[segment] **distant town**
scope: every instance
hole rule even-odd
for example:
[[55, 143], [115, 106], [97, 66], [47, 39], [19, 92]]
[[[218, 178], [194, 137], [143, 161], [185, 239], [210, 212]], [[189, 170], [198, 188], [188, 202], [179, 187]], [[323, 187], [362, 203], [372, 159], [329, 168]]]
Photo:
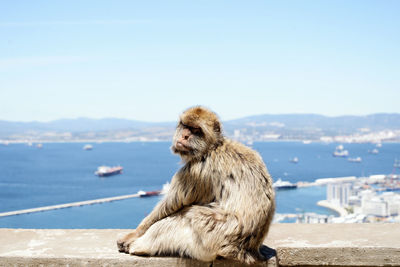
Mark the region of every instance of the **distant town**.
[[[339, 216], [327, 215], [312, 213], [284, 214], [276, 214], [275, 221], [279, 222], [288, 219], [294, 220], [298, 223], [367, 223], [384, 222], [389, 223], [400, 222], [400, 193], [400, 175], [392, 174], [388, 175], [374, 175], [367, 177], [345, 177], [318, 179], [313, 183], [298, 184], [298, 186], [326, 186], [326, 200], [319, 201], [317, 204], [332, 210], [336, 212]], [[394, 167], [400, 169], [400, 162], [396, 161]]]
[[[289, 114], [287, 115], [261, 115], [223, 122], [223, 128], [225, 135], [241, 142], [248, 143], [263, 141], [284, 141], [293, 140], [307, 142], [367, 143], [400, 142], [400, 114], [374, 114], [366, 116], [350, 116], [332, 117], [310, 114]], [[93, 119], [81, 118], [79, 119], [68, 119], [49, 122], [20, 122], [0, 121], [0, 142], [4, 144], [15, 143], [70, 142], [106, 142], [167, 141], [171, 141], [176, 122], [152, 123], [121, 119]]]

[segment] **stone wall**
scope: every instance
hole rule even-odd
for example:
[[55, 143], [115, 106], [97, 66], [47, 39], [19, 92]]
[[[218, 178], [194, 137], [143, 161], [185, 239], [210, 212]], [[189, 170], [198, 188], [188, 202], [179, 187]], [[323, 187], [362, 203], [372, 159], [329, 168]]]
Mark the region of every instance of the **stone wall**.
[[[256, 266], [400, 266], [400, 224], [274, 224], [264, 244], [276, 250], [277, 256], [272, 258], [267, 262], [260, 263]], [[63, 229], [55, 230], [33, 229], [0, 229], [0, 266], [215, 266], [243, 266], [239, 263], [223, 260], [218, 260], [212, 263], [205, 263], [194, 260], [170, 257], [141, 257], [124, 254], [117, 251], [116, 240], [130, 231], [126, 230], [114, 230], [110, 229], [100, 230], [67, 230]]]

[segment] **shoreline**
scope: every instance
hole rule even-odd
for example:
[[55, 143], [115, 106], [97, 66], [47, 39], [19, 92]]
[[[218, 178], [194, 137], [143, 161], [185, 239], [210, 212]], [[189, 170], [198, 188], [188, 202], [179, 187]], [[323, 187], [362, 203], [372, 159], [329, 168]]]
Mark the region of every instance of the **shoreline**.
[[338, 206], [331, 203], [326, 200], [321, 200], [317, 202], [317, 205], [331, 210], [339, 214], [339, 217], [343, 217], [348, 215], [348, 212], [343, 208]]
[[[43, 143], [125, 143], [148, 142], [170, 142], [170, 139], [160, 139], [154, 138], [154, 139], [142, 137], [143, 138], [125, 139], [86, 139], [64, 140], [48, 140], [34, 139], [30, 140], [26, 139], [13, 140], [7, 139], [0, 139], [0, 145], [6, 145], [4, 146], [15, 144], [26, 144], [30, 143], [34, 144]], [[312, 140], [311, 143], [324, 144], [344, 144], [342, 143], [349, 144], [375, 144], [375, 142], [341, 142], [335, 141], [329, 142], [318, 140]], [[303, 143], [307, 140], [287, 139], [282, 140], [272, 140], [254, 141], [254, 143], [263, 143], [296, 142]], [[383, 141], [380, 143], [395, 144], [399, 144], [400, 141], [395, 141]], [[244, 144], [246, 142], [238, 141]]]

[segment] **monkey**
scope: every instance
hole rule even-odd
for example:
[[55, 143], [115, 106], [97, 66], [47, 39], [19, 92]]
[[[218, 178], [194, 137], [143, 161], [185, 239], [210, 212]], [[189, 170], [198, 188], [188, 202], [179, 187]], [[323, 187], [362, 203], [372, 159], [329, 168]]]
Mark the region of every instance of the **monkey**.
[[119, 251], [134, 255], [161, 256], [178, 256], [191, 258], [206, 262], [211, 262], [218, 258], [224, 258], [238, 261], [247, 264], [251, 264], [264, 259], [260, 250], [261, 245], [267, 234], [275, 211], [275, 195], [272, 185], [272, 179], [260, 155], [249, 147], [225, 137], [222, 133], [222, 127], [218, 116], [212, 111], [202, 106], [195, 106], [188, 109], [181, 114], [173, 139], [171, 149], [173, 153], [177, 154], [181, 157], [183, 165], [172, 178], [169, 191], [148, 216], [144, 218], [135, 230], [117, 241]]

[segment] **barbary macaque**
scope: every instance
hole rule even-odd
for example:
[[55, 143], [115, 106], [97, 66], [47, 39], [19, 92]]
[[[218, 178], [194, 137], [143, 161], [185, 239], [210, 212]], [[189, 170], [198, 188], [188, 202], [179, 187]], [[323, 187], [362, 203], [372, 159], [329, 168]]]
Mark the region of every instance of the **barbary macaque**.
[[192, 258], [207, 262], [212, 261], [219, 257], [240, 261], [249, 264], [264, 259], [260, 251], [262, 243], [268, 232], [275, 210], [275, 194], [272, 187], [272, 180], [259, 154], [251, 149], [237, 142], [231, 140], [223, 136], [220, 122], [216, 114], [200, 105], [188, 109], [180, 117], [173, 140], [171, 150], [181, 157], [184, 165], [172, 178], [170, 189], [167, 194], [133, 232], [127, 235], [118, 241], [119, 251], [137, 255], [178, 255]]

